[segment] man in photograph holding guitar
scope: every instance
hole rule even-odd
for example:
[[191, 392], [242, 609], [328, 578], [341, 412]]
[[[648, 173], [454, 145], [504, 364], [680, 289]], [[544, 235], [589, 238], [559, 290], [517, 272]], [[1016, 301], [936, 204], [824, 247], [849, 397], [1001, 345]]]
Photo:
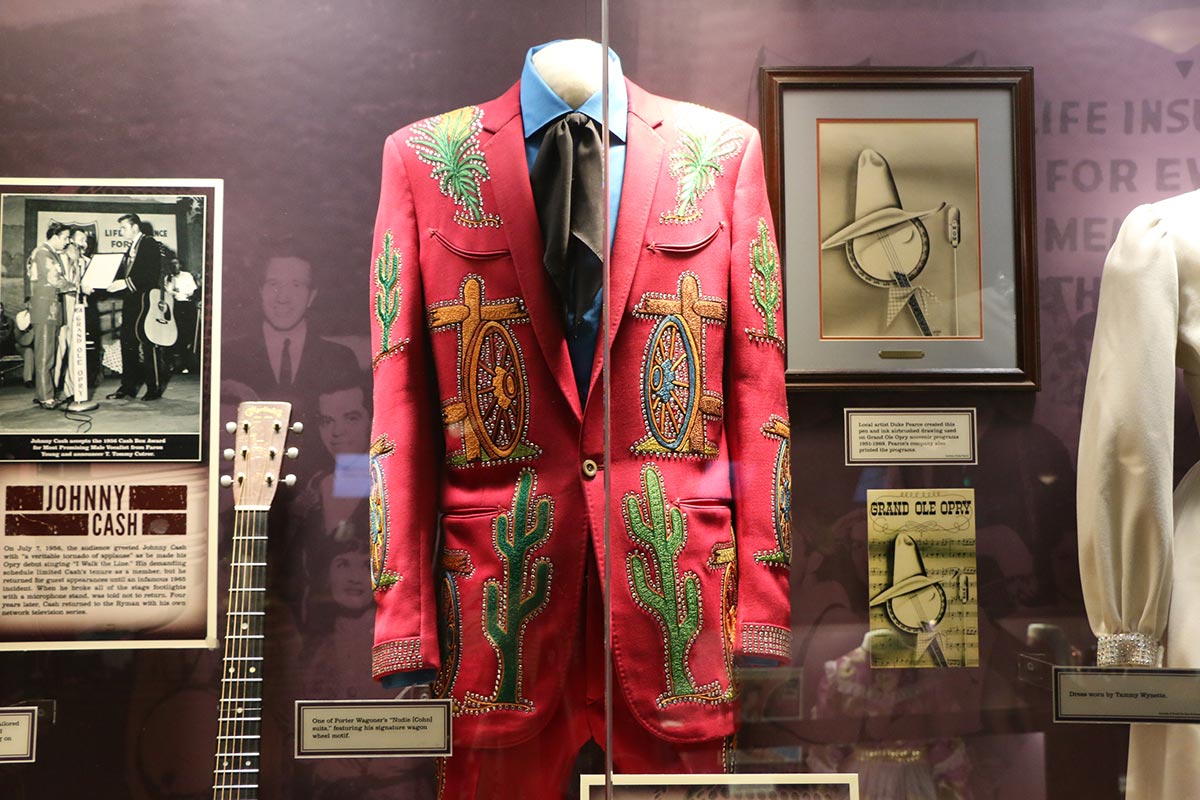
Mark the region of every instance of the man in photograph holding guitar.
[[146, 385], [147, 391], [141, 399], [148, 401], [160, 399], [166, 382], [158, 346], [145, 334], [144, 325], [147, 315], [152, 313], [151, 290], [162, 288], [162, 259], [161, 250], [153, 236], [144, 234], [140, 228], [141, 220], [137, 214], [125, 214], [118, 219], [121, 235], [130, 241], [122, 270], [125, 277], [114, 281], [106, 289], [111, 293], [124, 292], [120, 330], [122, 365], [122, 376], [119, 388], [105, 397], [111, 399], [135, 398], [142, 384]]

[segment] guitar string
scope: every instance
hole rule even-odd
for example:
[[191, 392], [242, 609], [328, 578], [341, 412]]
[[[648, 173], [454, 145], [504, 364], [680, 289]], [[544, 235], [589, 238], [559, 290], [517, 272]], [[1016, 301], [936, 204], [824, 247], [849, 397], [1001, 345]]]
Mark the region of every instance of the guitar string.
[[[246, 713], [235, 713], [240, 737], [237, 741], [239, 752], [244, 752], [247, 732], [253, 721], [245, 719], [246, 715], [256, 717], [260, 733], [262, 721], [261, 681], [256, 662], [246, 658], [253, 650], [251, 642], [259, 640], [243, 638], [238, 640], [240, 658], [237, 662], [239, 705]], [[254, 565], [264, 560], [257, 557], [265, 520], [265, 513], [257, 511], [248, 512], [253, 522], [251, 538], [244, 547], [246, 559], [243, 563], [244, 588], [242, 606], [244, 611], [260, 611], [255, 598], [261, 593], [253, 590], [257, 583], [254, 579]], [[247, 791], [246, 797], [257, 797], [257, 770], [249, 773], [238, 772], [237, 790], [239, 798], [243, 797], [243, 789]], [[252, 634], [251, 614], [243, 614], [242, 624], [238, 628], [241, 636]], [[252, 700], [258, 709], [247, 709], [247, 700]], [[253, 686], [260, 686], [257, 692], [250, 691]], [[239, 763], [246, 761], [246, 757], [241, 755]], [[251, 676], [259, 679], [254, 681]]]
[[[226, 683], [223, 679], [227, 659], [222, 658], [220, 690], [218, 708], [218, 727], [213, 778], [214, 792], [214, 799], [225, 797], [224, 790], [225, 747], [228, 740], [224, 738], [228, 732], [227, 716], [226, 712], [229, 702]], [[223, 652], [228, 657], [231, 642], [230, 638], [234, 598], [237, 594], [234, 590], [236, 577], [234, 564], [237, 560], [237, 549], [239, 545], [240, 528], [242, 523], [241, 512], [235, 510], [233, 538], [233, 546], [231, 554], [231, 571], [227, 596], [226, 625]]]
[[[233, 684], [226, 680], [230, 660], [226, 658], [222, 665], [222, 706], [219, 712], [221, 737], [218, 742], [218, 759], [216, 784], [220, 787], [217, 797], [230, 798], [229, 787], [232, 773], [225, 772], [230, 768], [231, 742], [236, 741], [227, 737], [234, 735], [233, 716], [231, 711], [236, 699], [230, 692], [230, 688]], [[234, 545], [231, 555], [231, 569], [226, 628], [225, 653], [227, 657], [235, 651], [237, 640], [232, 639], [239, 594], [238, 589], [238, 566], [244, 546], [246, 530], [246, 517], [244, 511], [236, 510], [235, 515]]]

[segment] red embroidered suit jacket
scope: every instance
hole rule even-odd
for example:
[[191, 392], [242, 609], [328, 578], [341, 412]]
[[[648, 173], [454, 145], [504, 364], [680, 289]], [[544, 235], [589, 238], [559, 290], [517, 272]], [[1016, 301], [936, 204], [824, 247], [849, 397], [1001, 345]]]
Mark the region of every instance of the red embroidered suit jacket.
[[[557, 298], [542, 266], [543, 243], [532, 197], [517, 86], [494, 101], [423, 120], [394, 133], [386, 143], [375, 239], [372, 288], [375, 406], [371, 457], [372, 565], [377, 609], [373, 673], [438, 668], [437, 690], [455, 699], [457, 740], [514, 743], [535, 734], [557, 707], [580, 622], [586, 558], [611, 559], [612, 637], [616, 682], [640, 722], [661, 737], [684, 742], [731, 734], [737, 717], [732, 665], [738, 654], [789, 660], [790, 469], [782, 345], [781, 279], [757, 133], [747, 124], [710, 110], [653, 96], [630, 84], [626, 166], [611, 262], [609, 340], [600, 335], [586, 407], [580, 408]], [[611, 461], [605, 465], [601, 363], [611, 347]], [[604, 515], [611, 518], [611, 550], [603, 551]]]

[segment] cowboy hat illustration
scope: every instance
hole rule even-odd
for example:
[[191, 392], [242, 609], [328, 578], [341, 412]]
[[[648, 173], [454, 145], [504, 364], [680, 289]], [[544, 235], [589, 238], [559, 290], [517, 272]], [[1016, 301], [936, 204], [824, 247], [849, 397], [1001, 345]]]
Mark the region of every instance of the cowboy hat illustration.
[[897, 628], [912, 633], [919, 633], [927, 629], [925, 623], [939, 623], [947, 611], [947, 597], [941, 583], [949, 578], [932, 578], [927, 574], [916, 541], [911, 534], [904, 533], [895, 538], [892, 562], [892, 583], [869, 601], [872, 608], [884, 604], [888, 617]]
[[935, 207], [918, 211], [910, 211], [903, 208], [895, 181], [889, 164], [883, 156], [873, 149], [867, 148], [862, 151], [858, 159], [855, 204], [855, 219], [822, 242], [821, 249], [830, 249], [871, 233], [880, 232], [908, 221], [930, 216], [943, 210], [946, 205], [945, 201]]

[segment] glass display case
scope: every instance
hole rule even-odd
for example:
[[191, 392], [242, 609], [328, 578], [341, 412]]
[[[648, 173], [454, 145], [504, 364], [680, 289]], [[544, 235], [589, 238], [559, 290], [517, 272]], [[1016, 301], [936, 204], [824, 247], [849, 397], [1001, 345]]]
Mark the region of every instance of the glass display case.
[[[530, 797], [1113, 798], [1128, 796], [1187, 796], [1191, 775], [1130, 763], [1130, 725], [1057, 722], [1056, 667], [1095, 666], [1098, 636], [1126, 656], [1163, 635], [1167, 612], [1139, 622], [1134, 598], [1110, 616], [1092, 559], [1118, 511], [1076, 514], [1076, 500], [1109, 509], [1093, 458], [1079, 468], [1081, 422], [1105, 258], [1130, 210], [1196, 188], [1194, 66], [1200, 14], [1165, 3], [893, 2], [724, 5], [716, 2], [151, 4], [116, 0], [0, 10], [0, 215], [0, 476], [5, 498], [0, 575], [0, 796], [57, 798], [84, 787], [97, 799]], [[1157, 359], [1157, 540], [1126, 539], [1112, 572], [1170, 584], [1170, 491], [1200, 454], [1190, 404], [1177, 402], [1174, 366]], [[1122, 361], [1111, 337], [1122, 304], [1181, 320], [1126, 288], [1106, 290], [1104, 364]], [[150, 341], [145, 317], [174, 318], [174, 341]], [[784, 103], [771, 90], [800, 74], [807, 83]], [[1186, 749], [1189, 726], [1152, 726]], [[1143, 666], [1191, 667], [1167, 643], [1167, 658]]]

